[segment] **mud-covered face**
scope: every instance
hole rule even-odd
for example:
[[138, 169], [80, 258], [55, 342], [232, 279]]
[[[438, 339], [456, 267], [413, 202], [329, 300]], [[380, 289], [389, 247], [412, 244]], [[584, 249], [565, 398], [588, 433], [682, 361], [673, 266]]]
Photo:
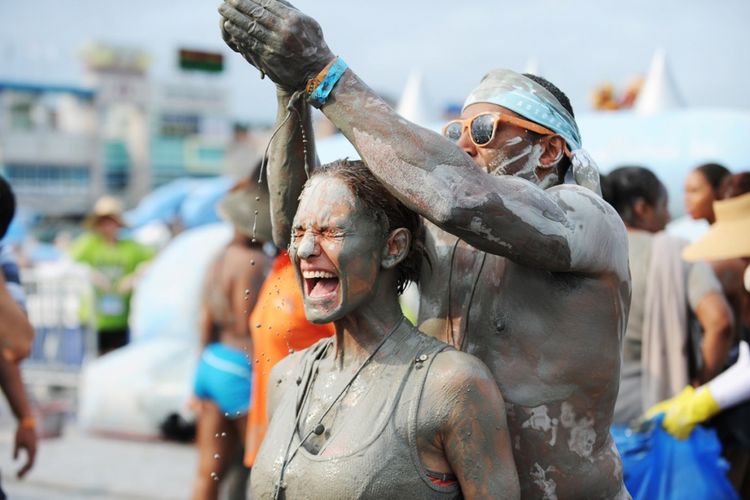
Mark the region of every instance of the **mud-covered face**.
[[290, 252], [302, 288], [306, 318], [313, 323], [325, 323], [339, 319], [351, 313], [371, 298], [377, 286], [381, 270], [381, 263], [385, 242], [385, 233], [370, 213], [366, 213], [351, 191], [339, 178], [320, 176], [313, 178], [303, 192], [293, 224]]
[[[558, 182], [557, 175], [553, 174], [546, 175], [543, 179], [539, 178], [537, 170], [544, 148], [533, 140], [533, 135], [524, 128], [508, 123], [498, 123], [493, 139], [483, 147], [478, 147], [474, 145], [468, 135], [468, 131], [465, 131], [456, 143], [479, 164], [490, 173], [497, 175], [512, 175], [524, 178], [544, 187], [548, 184], [553, 185]], [[472, 118], [480, 114], [488, 112], [499, 112], [518, 117], [519, 115], [505, 108], [490, 103], [476, 103], [467, 107], [462, 114], [462, 119]]]

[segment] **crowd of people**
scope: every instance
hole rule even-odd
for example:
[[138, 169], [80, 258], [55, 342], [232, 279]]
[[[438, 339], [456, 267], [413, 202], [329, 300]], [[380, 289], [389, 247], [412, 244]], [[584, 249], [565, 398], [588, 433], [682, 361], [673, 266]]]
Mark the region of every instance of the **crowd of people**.
[[[225, 477], [230, 498], [245, 498], [249, 484], [253, 498], [628, 498], [621, 461], [609, 431], [612, 424], [630, 425], [663, 413], [663, 428], [681, 440], [699, 423], [716, 428], [731, 468], [728, 476], [740, 495], [750, 495], [750, 234], [750, 172], [733, 173], [717, 163], [698, 166], [685, 178], [685, 211], [710, 225], [706, 235], [692, 243], [670, 234], [667, 189], [647, 166], [621, 166], [603, 176], [583, 145], [570, 101], [558, 87], [540, 76], [499, 69], [488, 72], [466, 98], [461, 115], [438, 134], [405, 121], [327, 46], [318, 22], [281, 0], [232, 0], [219, 6], [223, 40], [277, 86], [278, 119], [268, 155], [228, 192], [217, 208], [234, 233], [206, 271], [199, 331], [200, 354], [193, 385], [199, 459], [192, 492], [195, 500], [217, 498]], [[108, 196], [98, 201], [86, 223], [89, 231], [71, 245], [70, 256], [91, 266], [100, 355], [127, 344], [129, 298], [154, 252], [117, 235], [124, 224], [121, 204]], [[7, 291], [12, 280], [4, 265], [5, 280], [0, 281], [0, 383], [20, 423], [15, 447], [26, 449], [29, 458], [20, 475], [33, 465], [36, 442], [24, 431], [34, 428], [16, 364], [27, 354], [32, 333], [23, 312]], [[321, 166], [315, 153], [312, 108], [320, 110], [357, 149], [362, 161], [342, 159]], [[420, 304], [415, 324], [406, 319], [399, 297], [409, 282], [419, 284]]]

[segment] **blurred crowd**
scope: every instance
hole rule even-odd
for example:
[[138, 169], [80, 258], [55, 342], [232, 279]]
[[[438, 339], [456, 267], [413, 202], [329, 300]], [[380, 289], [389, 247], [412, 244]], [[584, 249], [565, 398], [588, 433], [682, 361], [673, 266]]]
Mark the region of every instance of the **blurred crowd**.
[[[740, 235], [749, 228], [750, 219], [750, 172], [733, 173], [719, 164], [704, 164], [690, 171], [685, 181], [685, 209], [692, 218], [707, 221], [714, 231], [712, 239], [692, 245], [668, 232], [667, 190], [653, 172], [643, 167], [621, 167], [610, 172], [603, 180], [603, 196], [621, 216], [627, 227], [633, 294], [623, 349], [620, 389], [615, 409], [615, 423], [630, 424], [658, 403], [680, 395], [685, 401], [695, 397], [693, 388], [704, 386], [737, 362], [741, 343], [750, 341], [750, 295], [745, 284], [749, 262], [748, 249], [733, 238], [747, 239]], [[717, 429], [727, 458], [731, 463], [730, 478], [742, 495], [749, 494], [748, 453], [750, 446], [750, 403], [746, 402], [716, 416], [723, 408], [691, 408], [683, 402], [672, 410], [673, 415], [682, 413], [682, 423], [668, 429], [684, 439], [695, 424], [704, 422]]]

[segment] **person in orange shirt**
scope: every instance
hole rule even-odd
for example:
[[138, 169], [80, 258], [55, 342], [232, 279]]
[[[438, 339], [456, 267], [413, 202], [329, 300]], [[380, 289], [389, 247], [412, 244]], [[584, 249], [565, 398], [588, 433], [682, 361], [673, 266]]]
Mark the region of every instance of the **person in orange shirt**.
[[252, 337], [254, 357], [251, 403], [247, 424], [244, 462], [247, 467], [252, 467], [268, 426], [267, 411], [267, 388], [272, 367], [292, 352], [305, 349], [324, 337], [330, 337], [334, 332], [333, 323], [321, 324], [310, 323], [305, 316], [302, 294], [292, 265], [287, 253], [283, 252], [275, 259], [272, 268], [259, 293], [256, 305], [251, 315], [249, 324]]

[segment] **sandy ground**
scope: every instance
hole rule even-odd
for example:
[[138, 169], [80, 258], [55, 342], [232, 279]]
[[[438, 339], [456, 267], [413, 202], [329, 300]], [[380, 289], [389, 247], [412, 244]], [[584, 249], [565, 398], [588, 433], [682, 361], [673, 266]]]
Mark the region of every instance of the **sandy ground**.
[[40, 440], [36, 463], [34, 467], [23, 480], [16, 479], [15, 473], [21, 465], [12, 461], [13, 438], [15, 430], [15, 423], [4, 399], [0, 398], [0, 468], [3, 488], [11, 500], [129, 499], [185, 499], [189, 497], [197, 457], [194, 445], [160, 441], [137, 441], [89, 434], [78, 428], [72, 415], [67, 421], [61, 437]]

